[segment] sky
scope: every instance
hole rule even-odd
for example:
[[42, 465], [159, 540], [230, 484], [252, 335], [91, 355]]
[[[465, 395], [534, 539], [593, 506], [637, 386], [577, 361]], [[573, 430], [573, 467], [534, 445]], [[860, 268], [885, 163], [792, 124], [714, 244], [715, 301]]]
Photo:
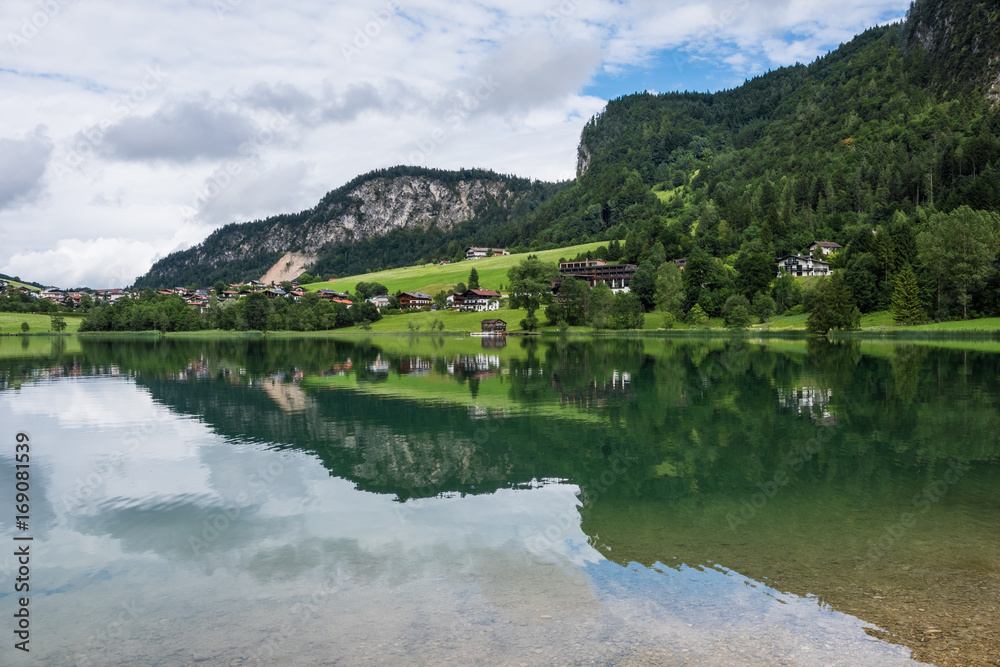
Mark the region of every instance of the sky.
[[714, 91], [738, 86], [747, 78], [797, 62], [808, 63], [871, 26], [903, 18], [910, 0], [680, 0], [676, 2], [613, 0], [374, 0], [348, 3], [326, 0], [152, 0], [130, 4], [99, 0], [3, 0], [0, 15], [0, 272], [49, 285], [100, 288], [128, 286], [158, 258], [196, 244], [220, 226], [311, 208], [327, 192], [370, 170], [404, 164], [449, 169], [478, 167], [549, 181], [573, 179], [580, 130], [609, 100], [633, 92]]

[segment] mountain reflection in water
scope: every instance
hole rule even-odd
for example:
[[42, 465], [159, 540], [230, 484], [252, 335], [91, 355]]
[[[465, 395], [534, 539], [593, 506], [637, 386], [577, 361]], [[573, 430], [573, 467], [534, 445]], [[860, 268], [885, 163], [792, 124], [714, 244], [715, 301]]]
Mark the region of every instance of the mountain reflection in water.
[[[465, 637], [487, 662], [552, 661], [554, 655], [597, 656], [599, 661], [742, 664], [781, 659], [793, 664], [879, 664], [912, 658], [944, 664], [990, 663], [1000, 658], [996, 605], [1000, 557], [998, 449], [1000, 354], [912, 345], [791, 341], [644, 339], [513, 339], [500, 348], [446, 337], [344, 339], [98, 341], [84, 338], [34, 351], [0, 340], [0, 383], [3, 414], [60, 444], [88, 443], [38, 474], [37, 535], [62, 545], [89, 540], [130, 556], [82, 567], [60, 557], [51, 578], [58, 591], [101, 589], [104, 600], [156, 582], [151, 554], [200, 574], [171, 579], [175, 590], [158, 604], [168, 627], [135, 620], [136, 643], [93, 650], [123, 664], [140, 654], [144, 631], [163, 641], [189, 629], [214, 660], [214, 626], [176, 620], [185, 593], [234, 605], [224, 626], [267, 627], [264, 611], [246, 601], [314, 594], [338, 601], [335, 616], [325, 602], [294, 631], [320, 647], [332, 617], [342, 627], [332, 654], [360, 663], [366, 642], [375, 647], [376, 610], [397, 609], [388, 624], [412, 643], [407, 654], [434, 663]], [[56, 618], [71, 628], [84, 603], [67, 592]], [[230, 643], [247, 663], [261, 656], [260, 636]], [[73, 480], [95, 469], [101, 482], [84, 495]], [[141, 444], [122, 455], [124, 438], [136, 428]], [[0, 458], [3, 480], [13, 477], [12, 459]], [[369, 649], [376, 661], [389, 661], [386, 645]]]

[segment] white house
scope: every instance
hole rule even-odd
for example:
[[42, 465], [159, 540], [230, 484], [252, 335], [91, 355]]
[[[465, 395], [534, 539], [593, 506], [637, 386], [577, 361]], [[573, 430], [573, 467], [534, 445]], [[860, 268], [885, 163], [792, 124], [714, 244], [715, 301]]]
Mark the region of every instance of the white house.
[[379, 311], [381, 308], [389, 306], [389, 297], [386, 295], [379, 295], [368, 298], [366, 301], [374, 304]]
[[822, 241], [815, 241], [808, 247], [808, 251], [811, 255], [815, 255], [818, 248], [822, 251], [823, 256], [828, 256], [844, 248], [840, 245], [834, 242]]
[[466, 259], [473, 259], [486, 258], [491, 251], [493, 256], [504, 256], [510, 254], [508, 250], [501, 248], [475, 247], [469, 247], [466, 251]]
[[498, 293], [490, 290], [476, 289], [471, 289], [459, 295], [454, 295], [453, 303], [457, 304], [460, 310], [482, 312], [499, 309], [499, 301], [502, 296]]
[[830, 263], [805, 256], [793, 255], [787, 255], [777, 260], [778, 276], [781, 271], [785, 271], [797, 277], [827, 275], [831, 274], [831, 267]]

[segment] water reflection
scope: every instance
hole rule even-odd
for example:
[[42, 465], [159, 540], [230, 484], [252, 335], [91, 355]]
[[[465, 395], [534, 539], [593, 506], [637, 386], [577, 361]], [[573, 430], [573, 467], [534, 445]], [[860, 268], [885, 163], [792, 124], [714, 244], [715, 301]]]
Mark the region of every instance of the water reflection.
[[[351, 626], [338, 655], [360, 662], [360, 646], [382, 634], [344, 617], [347, 609], [374, 624], [376, 610], [394, 609], [392, 623], [423, 661], [437, 661], [448, 639], [482, 632], [469, 648], [503, 661], [551, 661], [555, 644], [569, 655], [606, 655], [610, 662], [662, 660], [751, 664], [762, 659], [819, 664], [904, 661], [905, 651], [866, 639], [871, 634], [907, 644], [922, 659], [939, 659], [955, 646], [972, 660], [995, 655], [997, 634], [992, 612], [998, 591], [997, 355], [881, 345], [831, 345], [820, 341], [524, 340], [487, 352], [478, 341], [417, 338], [385, 341], [89, 342], [34, 358], [0, 358], [0, 378], [21, 392], [0, 392], [4, 423], [27, 420], [48, 442], [65, 443], [38, 484], [51, 508], [37, 526], [53, 553], [46, 589], [70, 610], [82, 608], [84, 590], [109, 604], [130, 586], [220, 597], [203, 614], [234, 602], [248, 627], [263, 628], [251, 599], [287, 602], [318, 588], [338, 600], [310, 617], [300, 632], [332, 622]], [[755, 636], [744, 655], [725, 653], [744, 634]], [[161, 616], [175, 623], [178, 602], [166, 603]], [[12, 476], [12, 460], [0, 458], [3, 480]], [[943, 487], [938, 484], [957, 465], [962, 475]], [[49, 616], [73, 627], [68, 610]], [[128, 653], [102, 653], [125, 663]]]

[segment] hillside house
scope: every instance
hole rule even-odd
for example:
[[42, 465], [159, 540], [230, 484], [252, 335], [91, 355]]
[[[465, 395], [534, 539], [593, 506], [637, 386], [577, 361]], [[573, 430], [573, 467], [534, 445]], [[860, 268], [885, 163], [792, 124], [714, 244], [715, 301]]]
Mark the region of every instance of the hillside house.
[[429, 307], [432, 302], [432, 296], [419, 292], [405, 292], [400, 294], [398, 298], [400, 309], [413, 309], [420, 308], [425, 306]]
[[628, 292], [630, 283], [637, 268], [635, 264], [609, 264], [603, 260], [587, 260], [583, 262], [563, 262], [559, 264], [560, 277], [553, 285], [553, 291], [557, 293], [562, 280], [569, 276], [573, 276], [587, 281], [590, 286], [594, 287], [599, 282], [605, 282], [615, 293], [622, 292]]
[[818, 251], [822, 252], [822, 256], [827, 256], [843, 249], [843, 246], [834, 242], [822, 241], [815, 241], [808, 247], [808, 251], [811, 255], [816, 256]]
[[830, 263], [805, 256], [793, 255], [788, 255], [777, 259], [778, 276], [781, 271], [785, 271], [797, 277], [801, 277], [829, 275], [832, 271]]
[[460, 310], [482, 312], [499, 309], [499, 302], [501, 295], [497, 292], [481, 289], [469, 289], [462, 293], [453, 295], [453, 303]]
[[505, 256], [510, 254], [508, 250], [501, 248], [475, 247], [469, 247], [466, 251], [466, 259], [474, 259], [485, 258], [492, 252], [492, 256]]
[[368, 298], [366, 301], [374, 304], [379, 311], [384, 307], [388, 307], [390, 301], [388, 295], [379, 295]]
[[334, 301], [338, 299], [349, 300], [349, 294], [338, 292], [333, 290], [321, 289], [317, 291], [317, 295], [322, 299]]

